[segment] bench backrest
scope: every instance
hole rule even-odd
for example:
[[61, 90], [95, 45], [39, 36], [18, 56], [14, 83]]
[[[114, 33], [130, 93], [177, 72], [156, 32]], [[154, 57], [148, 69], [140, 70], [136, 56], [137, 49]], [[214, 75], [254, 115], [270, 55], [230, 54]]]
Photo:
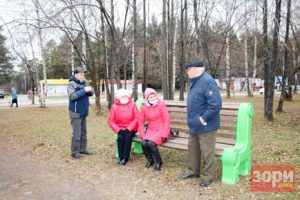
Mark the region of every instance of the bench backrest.
[[[222, 108], [220, 113], [221, 117], [221, 128], [217, 131], [216, 146], [216, 154], [221, 155], [224, 149], [228, 147], [234, 146], [236, 142], [236, 128], [237, 116], [240, 104], [241, 103], [232, 103], [222, 102]], [[171, 132], [175, 135], [176, 141], [172, 142], [172, 137], [169, 141], [165, 146], [181, 149], [187, 149], [188, 134], [187, 119], [187, 109], [185, 101], [167, 101], [167, 100], [163, 102], [165, 102], [168, 109], [170, 113], [171, 119]]]

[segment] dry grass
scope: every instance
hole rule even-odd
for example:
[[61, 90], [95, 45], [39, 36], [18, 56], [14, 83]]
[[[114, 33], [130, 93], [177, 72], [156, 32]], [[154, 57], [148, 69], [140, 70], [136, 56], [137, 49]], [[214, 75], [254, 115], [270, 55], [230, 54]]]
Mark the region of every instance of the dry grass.
[[[261, 193], [251, 192], [249, 177], [241, 177], [240, 183], [233, 186], [225, 185], [220, 182], [221, 174], [221, 163], [218, 157], [216, 161], [216, 182], [207, 188], [200, 188], [198, 179], [182, 181], [177, 178], [185, 171], [186, 163], [186, 152], [172, 149], [161, 148], [164, 165], [162, 171], [158, 173], [144, 168], [145, 160], [143, 155], [132, 154], [131, 159], [126, 166], [119, 166], [115, 164], [113, 134], [107, 124], [107, 109], [103, 112], [102, 116], [97, 116], [92, 106], [88, 122], [88, 140], [90, 149], [96, 153], [92, 156], [86, 157], [81, 161], [70, 159], [70, 147], [71, 131], [67, 107], [50, 107], [45, 109], [36, 108], [0, 109], [0, 128], [1, 146], [4, 151], [9, 149], [31, 161], [37, 166], [49, 169], [60, 175], [83, 179], [93, 188], [104, 188], [108, 190], [106, 195], [111, 199], [198, 199], [202, 198], [211, 199], [296, 199], [299, 194], [299, 175], [297, 179], [297, 192], [291, 193]], [[300, 113], [275, 113], [275, 118], [273, 122], [266, 121], [263, 116], [263, 96], [255, 97], [237, 97], [228, 101], [243, 102], [253, 102], [255, 109], [255, 113], [253, 121], [252, 140], [252, 156], [253, 165], [295, 165], [298, 169], [295, 174], [299, 174], [300, 164], [299, 156], [300, 136]], [[284, 103], [284, 108], [300, 109], [300, 95], [294, 95], [294, 101]], [[275, 105], [277, 106], [278, 98], [275, 98]]]

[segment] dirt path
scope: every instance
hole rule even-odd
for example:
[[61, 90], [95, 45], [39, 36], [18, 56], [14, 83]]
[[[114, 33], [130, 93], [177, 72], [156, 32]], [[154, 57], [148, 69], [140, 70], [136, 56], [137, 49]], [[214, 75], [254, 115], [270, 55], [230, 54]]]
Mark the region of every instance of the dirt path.
[[43, 169], [33, 165], [28, 160], [20, 158], [12, 154], [8, 154], [2, 151], [0, 153], [0, 200], [39, 200], [43, 199], [48, 200], [67, 199], [65, 200], [100, 199], [108, 199], [108, 197], [96, 190], [92, 185], [88, 185], [82, 181], [68, 177], [61, 176], [47, 169]]

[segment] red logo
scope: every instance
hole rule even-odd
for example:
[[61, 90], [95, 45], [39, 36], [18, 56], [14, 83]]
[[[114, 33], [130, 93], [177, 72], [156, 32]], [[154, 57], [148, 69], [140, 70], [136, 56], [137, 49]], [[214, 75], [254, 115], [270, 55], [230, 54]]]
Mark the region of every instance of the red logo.
[[295, 166], [253, 166], [251, 172], [251, 190], [257, 192], [294, 192], [295, 190], [296, 181]]

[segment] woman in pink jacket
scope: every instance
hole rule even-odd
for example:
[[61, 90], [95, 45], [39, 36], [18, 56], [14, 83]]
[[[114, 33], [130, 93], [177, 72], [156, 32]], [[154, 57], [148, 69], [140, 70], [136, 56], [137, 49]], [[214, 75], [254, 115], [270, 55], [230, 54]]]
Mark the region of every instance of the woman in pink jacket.
[[137, 108], [135, 104], [130, 97], [129, 92], [123, 89], [117, 90], [116, 97], [114, 103], [111, 108], [108, 120], [109, 125], [111, 128], [118, 136], [117, 142], [118, 146], [118, 151], [119, 157], [117, 163], [125, 166], [128, 161], [130, 154], [131, 149], [132, 139], [137, 131], [138, 127], [138, 112]]
[[[145, 102], [141, 109], [139, 116], [139, 128], [140, 136], [142, 140], [141, 144], [142, 144], [143, 151], [148, 162], [145, 166], [147, 168], [153, 166], [155, 161], [154, 170], [160, 171], [161, 167], [163, 163], [157, 146], [163, 144], [169, 138], [170, 132], [170, 116], [166, 106], [164, 102], [160, 101], [157, 96], [157, 94], [155, 90], [151, 88], [147, 88], [144, 94], [145, 98]], [[144, 124], [146, 120], [148, 123], [148, 127], [146, 131], [144, 129]]]

